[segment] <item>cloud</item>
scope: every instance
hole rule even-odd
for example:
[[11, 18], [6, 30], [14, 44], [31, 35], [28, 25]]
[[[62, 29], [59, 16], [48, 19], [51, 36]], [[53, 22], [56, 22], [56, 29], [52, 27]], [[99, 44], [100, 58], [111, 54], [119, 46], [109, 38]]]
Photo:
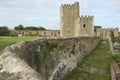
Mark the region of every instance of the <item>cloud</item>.
[[[13, 27], [20, 24], [27, 25], [33, 25], [40, 26], [38, 25], [44, 26], [49, 29], [59, 29], [60, 23], [60, 5], [63, 4], [69, 3], [70, 4], [74, 3], [74, 0], [33, 0], [1, 0], [0, 5], [0, 12], [1, 10], [0, 17], [0, 25], [6, 25], [10, 27]], [[78, 0], [79, 3], [80, 1], [80, 15], [94, 15], [95, 21], [95, 25], [98, 25], [111, 27], [115, 25], [116, 26], [120, 26], [120, 22], [119, 24], [120, 18], [119, 20], [120, 14], [120, 1], [118, 0], [103, 0], [105, 1], [99, 0], [91, 0], [93, 1], [87, 0]]]

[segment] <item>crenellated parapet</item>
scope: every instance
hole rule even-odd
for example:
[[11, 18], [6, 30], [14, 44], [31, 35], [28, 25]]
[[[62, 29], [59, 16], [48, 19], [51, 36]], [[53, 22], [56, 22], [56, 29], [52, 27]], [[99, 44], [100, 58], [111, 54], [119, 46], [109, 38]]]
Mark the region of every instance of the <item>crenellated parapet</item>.
[[[117, 28], [101, 28], [100, 35], [97, 37], [101, 37], [103, 39], [108, 39], [110, 36], [112, 31], [112, 35], [113, 33], [114, 37], [118, 37], [118, 35], [119, 29]], [[97, 32], [94, 33], [97, 34], [98, 34], [98, 30]], [[95, 36], [96, 36], [96, 35], [95, 34]]]
[[79, 17], [85, 17], [90, 18], [94, 18], [93, 14], [92, 16], [88, 15], [82, 15]]
[[75, 2], [74, 4], [61, 4], [61, 7], [74, 7], [79, 5], [79, 2]]
[[79, 17], [82, 19], [94, 19], [94, 16], [87, 15], [83, 15]]

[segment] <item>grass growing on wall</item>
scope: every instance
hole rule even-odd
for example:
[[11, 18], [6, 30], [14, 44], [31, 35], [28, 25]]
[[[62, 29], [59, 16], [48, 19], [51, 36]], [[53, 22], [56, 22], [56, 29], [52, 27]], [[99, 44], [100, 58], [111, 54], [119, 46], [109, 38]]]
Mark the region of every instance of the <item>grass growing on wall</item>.
[[118, 52], [114, 54], [113, 57], [113, 58], [118, 64], [120, 67], [120, 52]]
[[[65, 76], [64, 79], [60, 79], [63, 80], [111, 80], [111, 76], [110, 71], [111, 71], [110, 66], [110, 55], [109, 46], [109, 42], [106, 40], [102, 40], [98, 46], [81, 62], [83, 63], [78, 64], [76, 68], [69, 74], [67, 75], [69, 76]], [[98, 69], [105, 70], [108, 72], [105, 74], [101, 74], [86, 72], [84, 70], [82, 71], [80, 70], [85, 68], [83, 67], [91, 67], [91, 66]]]
[[120, 44], [120, 35], [119, 37], [115, 37], [113, 40], [113, 42], [119, 42]]
[[47, 42], [46, 50], [44, 52], [44, 58], [48, 57], [51, 51], [58, 46], [58, 42], [56, 41], [52, 41], [54, 42]]
[[46, 80], [48, 80], [48, 79], [50, 76], [50, 67], [48, 66], [50, 66], [49, 62], [50, 58], [50, 52], [52, 52], [54, 48], [57, 48], [59, 43], [57, 42], [59, 41], [47, 41], [47, 43], [45, 47], [45, 51], [44, 49], [42, 53], [37, 51], [35, 51], [35, 56], [36, 68], [38, 69], [36, 69], [39, 73], [41, 70], [41, 66], [44, 67], [41, 65], [44, 65], [45, 71], [45, 76]]
[[35, 57], [36, 69], [39, 73], [40, 71], [41, 66], [43, 59], [42, 61], [42, 56], [40, 52], [36, 51], [33, 53], [35, 53]]
[[0, 36], [0, 50], [4, 49], [6, 47], [11, 45], [12, 44], [22, 41], [30, 40], [37, 39], [37, 36], [23, 36], [19, 37], [15, 36], [17, 37], [11, 36]]

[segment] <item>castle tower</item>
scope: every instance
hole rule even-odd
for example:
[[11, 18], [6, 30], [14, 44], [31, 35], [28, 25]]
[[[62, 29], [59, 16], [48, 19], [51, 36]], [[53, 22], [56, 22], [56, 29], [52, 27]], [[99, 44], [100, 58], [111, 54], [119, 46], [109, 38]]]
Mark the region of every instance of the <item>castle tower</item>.
[[61, 5], [60, 12], [60, 29], [61, 33], [60, 36], [63, 37], [72, 37], [76, 35], [76, 32], [78, 32], [77, 29], [78, 24], [79, 12], [79, 2], [75, 2], [74, 4], [67, 4]]
[[89, 37], [93, 37], [94, 35], [94, 17], [92, 16], [81, 16], [80, 19], [80, 24], [79, 22], [80, 26], [78, 26], [79, 28], [79, 32], [78, 36], [82, 36], [87, 37], [85, 36]]

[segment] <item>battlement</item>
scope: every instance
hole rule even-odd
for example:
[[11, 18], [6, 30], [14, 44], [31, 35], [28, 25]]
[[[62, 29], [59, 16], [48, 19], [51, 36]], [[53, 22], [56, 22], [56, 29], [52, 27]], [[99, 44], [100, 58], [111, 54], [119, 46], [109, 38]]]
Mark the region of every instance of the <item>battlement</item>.
[[120, 30], [117, 28], [103, 28], [103, 30], [113, 30], [111, 31], [116, 30]]
[[65, 7], [72, 7], [74, 5], [72, 4], [63, 4], [60, 6]]
[[94, 16], [87, 15], [84, 15], [80, 16], [80, 18], [94, 18]]
[[79, 4], [79, 2], [75, 2], [74, 4], [61, 4], [61, 7], [72, 7], [80, 5]]

